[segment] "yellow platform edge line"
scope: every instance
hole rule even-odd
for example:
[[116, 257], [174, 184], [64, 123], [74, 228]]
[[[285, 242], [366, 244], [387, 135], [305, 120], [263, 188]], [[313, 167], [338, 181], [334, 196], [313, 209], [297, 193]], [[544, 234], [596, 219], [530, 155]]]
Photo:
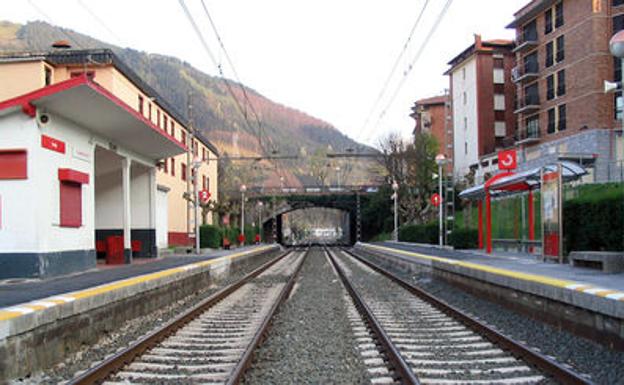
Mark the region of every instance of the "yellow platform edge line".
[[[77, 291], [54, 295], [49, 297], [30, 301], [33, 302], [53, 302], [57, 304], [61, 304], [66, 302], [53, 299], [55, 297], [61, 296], [76, 299], [82, 299], [95, 296], [104, 293], [165, 277], [178, 273], [190, 270], [189, 267], [192, 266], [192, 269], [204, 267], [225, 260], [233, 260], [253, 252], [263, 251], [274, 246], [267, 245], [256, 249], [238, 252], [233, 254], [220, 257], [164, 270], [158, 272], [150, 273], [105, 284], [92, 288], [85, 289]], [[7, 320], [25, 315], [21, 312], [6, 310], [14, 307], [25, 307], [37, 311], [46, 309], [46, 307], [38, 305], [33, 305], [28, 302], [11, 306], [0, 310], [0, 321]]]

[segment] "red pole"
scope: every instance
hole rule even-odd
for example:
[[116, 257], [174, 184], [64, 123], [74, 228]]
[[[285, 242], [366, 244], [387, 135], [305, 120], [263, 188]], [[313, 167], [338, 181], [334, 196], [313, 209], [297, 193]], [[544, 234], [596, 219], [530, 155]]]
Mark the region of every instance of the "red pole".
[[[528, 232], [528, 236], [531, 241], [535, 239], [534, 222], [534, 209], [533, 194], [532, 190], [529, 190], [528, 197], [528, 223], [529, 227]], [[533, 246], [529, 247], [529, 252], [533, 252]]]
[[490, 194], [488, 189], [486, 187], [486, 253], [491, 255], [492, 250], [491, 217], [491, 199]]
[[483, 241], [483, 201], [481, 198], [478, 202], [478, 246], [479, 250], [484, 248]]

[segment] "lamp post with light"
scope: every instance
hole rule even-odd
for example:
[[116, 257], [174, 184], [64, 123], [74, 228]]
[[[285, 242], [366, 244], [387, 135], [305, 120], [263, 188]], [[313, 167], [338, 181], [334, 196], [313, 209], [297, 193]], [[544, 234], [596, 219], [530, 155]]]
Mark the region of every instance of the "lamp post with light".
[[444, 242], [444, 237], [443, 230], [444, 232], [443, 219], [443, 206], [442, 202], [443, 190], [443, 186], [442, 182], [443, 178], [443, 166], [446, 162], [446, 158], [444, 154], [439, 154], [435, 157], [435, 161], [438, 166], [439, 192], [440, 199], [439, 210], [439, 246], [442, 247]]
[[[622, 107], [621, 116], [623, 128], [624, 126], [624, 87], [622, 86], [624, 83], [624, 30], [622, 30], [613, 35], [609, 42], [610, 53], [615, 57], [620, 59], [620, 69], [621, 77], [619, 85], [615, 85], [611, 90], [619, 89], [621, 93]], [[611, 131], [610, 140], [611, 157], [610, 162], [614, 161], [613, 140], [613, 131]], [[605, 92], [610, 92], [608, 88], [609, 82], [605, 82]], [[610, 174], [611, 168], [609, 164], [608, 173]], [[616, 114], [617, 112], [617, 102], [616, 104]], [[612, 175], [608, 175], [610, 179]]]
[[245, 213], [245, 193], [247, 189], [246, 185], [244, 184], [240, 186], [241, 198], [241, 221], [240, 234], [239, 238], [242, 240], [241, 243], [244, 243], [244, 229], [245, 217], [244, 219]]
[[393, 239], [394, 241], [398, 241], [398, 192], [399, 186], [397, 182], [393, 181], [392, 185], [393, 195], [390, 197], [393, 199], [394, 203], [394, 222]]
[[261, 241], [262, 239], [262, 228], [263, 230], [262, 223], [262, 215], [263, 203], [262, 201], [258, 201], [257, 205], [258, 209], [258, 233], [260, 236]]
[[195, 224], [194, 228], [195, 232], [195, 253], [200, 255], [200, 243], [199, 220], [199, 210], [200, 206], [199, 202], [199, 198], [198, 179], [199, 173], [198, 171], [203, 161], [198, 157], [193, 158], [192, 167], [193, 196], [194, 210], [194, 220]]

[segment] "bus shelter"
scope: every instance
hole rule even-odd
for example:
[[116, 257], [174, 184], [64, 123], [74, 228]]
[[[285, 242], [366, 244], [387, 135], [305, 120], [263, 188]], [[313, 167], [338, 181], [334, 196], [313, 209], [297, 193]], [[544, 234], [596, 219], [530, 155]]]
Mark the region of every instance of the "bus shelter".
[[[569, 182], [578, 179], [588, 173], [585, 169], [576, 163], [565, 161], [520, 172], [506, 171], [497, 174], [482, 184], [466, 189], [459, 194], [460, 198], [478, 202], [478, 221], [479, 249], [484, 248], [489, 255], [492, 251], [492, 213], [491, 200], [495, 197], [512, 196], [527, 192], [528, 229], [528, 241], [535, 241], [534, 220], [534, 191], [541, 189], [542, 175], [546, 173], [561, 172], [561, 182]], [[485, 202], [485, 230], [483, 224], [483, 206]], [[484, 245], [484, 229], [485, 231], [485, 248]]]

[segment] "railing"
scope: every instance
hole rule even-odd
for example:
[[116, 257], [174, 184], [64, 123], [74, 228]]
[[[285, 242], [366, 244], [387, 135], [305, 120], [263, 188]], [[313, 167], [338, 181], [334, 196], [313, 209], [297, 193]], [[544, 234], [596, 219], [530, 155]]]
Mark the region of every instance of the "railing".
[[523, 142], [535, 140], [539, 140], [540, 138], [540, 133], [539, 126], [532, 126], [530, 127], [526, 127], [522, 129], [517, 130], [516, 135], [516, 141], [519, 142]]
[[535, 62], [529, 62], [521, 66], [519, 65], [512, 69], [512, 80], [515, 82], [519, 82], [519, 81], [532, 79], [538, 76], [538, 64]]

